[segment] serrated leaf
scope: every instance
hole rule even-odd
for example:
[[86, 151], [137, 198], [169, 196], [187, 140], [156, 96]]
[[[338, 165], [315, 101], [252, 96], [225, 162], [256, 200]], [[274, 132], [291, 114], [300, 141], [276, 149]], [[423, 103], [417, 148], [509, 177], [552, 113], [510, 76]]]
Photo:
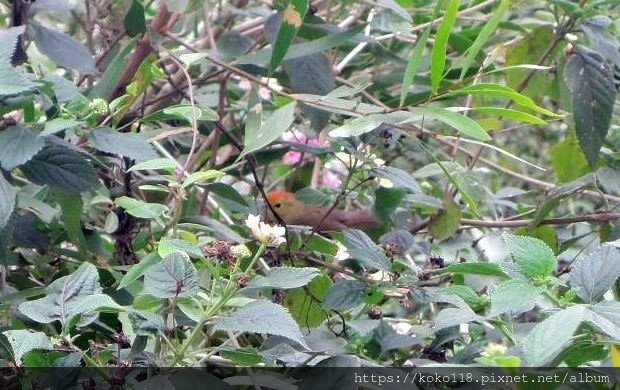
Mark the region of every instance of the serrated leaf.
[[477, 262], [473, 263], [464, 263], [452, 264], [442, 269], [442, 272], [457, 273], [467, 274], [482, 275], [493, 276], [503, 278], [508, 278], [508, 275], [501, 269], [499, 265], [495, 263], [490, 263]]
[[576, 305], [555, 313], [543, 321], [537, 324], [527, 337], [523, 346], [524, 356], [528, 367], [538, 367], [548, 365], [571, 341], [573, 335], [583, 320], [586, 308], [582, 305]]
[[581, 47], [569, 58], [563, 73], [565, 81], [571, 92], [573, 113], [577, 138], [592, 170], [596, 167], [599, 153], [610, 127], [616, 93], [613, 72], [600, 55]]
[[447, 198], [443, 209], [439, 210], [437, 214], [431, 217], [429, 224], [429, 232], [438, 240], [443, 240], [453, 236], [457, 231], [460, 224], [462, 214], [459, 206], [453, 202], [451, 198]]
[[327, 275], [319, 274], [304, 288], [300, 288], [286, 291], [284, 304], [289, 310], [294, 318], [300, 326], [314, 328], [320, 326], [327, 317], [327, 313], [322, 307], [321, 302], [324, 301], [325, 295], [332, 285], [332, 281]]
[[587, 256], [583, 256], [576, 261], [574, 268], [570, 274], [570, 283], [572, 288], [576, 291], [578, 296], [585, 302], [590, 303], [599, 299], [611, 288], [620, 276], [620, 249], [611, 245], [603, 245]]
[[279, 108], [268, 117], [258, 130], [246, 128], [245, 137], [245, 146], [239, 157], [242, 157], [259, 149], [268, 145], [282, 135], [290, 126], [293, 122], [295, 118], [294, 114], [296, 105], [294, 101]]
[[71, 119], [59, 118], [55, 118], [50, 120], [45, 123], [44, 130], [37, 136], [41, 137], [55, 134], [57, 133], [83, 124], [84, 122]]
[[557, 262], [553, 251], [543, 241], [531, 237], [517, 236], [505, 233], [502, 237], [506, 243], [509, 251], [523, 273], [528, 276], [534, 278], [543, 278], [551, 275], [555, 269]]
[[174, 252], [166, 257], [159, 263], [149, 268], [145, 275], [144, 284], [145, 288], [145, 292], [158, 298], [191, 297], [195, 296], [199, 290], [199, 283], [197, 271], [187, 255], [178, 252]]
[[16, 202], [17, 192], [13, 186], [5, 179], [1, 170], [0, 172], [0, 232], [5, 227], [10, 217], [13, 212]]
[[265, 300], [256, 300], [241, 308], [230, 315], [221, 317], [217, 319], [214, 325], [214, 329], [227, 331], [242, 332], [260, 333], [285, 337], [298, 343], [304, 347], [307, 347], [302, 334], [297, 324], [286, 309], [281, 306]]
[[491, 308], [488, 317], [494, 317], [506, 313], [510, 315], [516, 315], [534, 308], [535, 304], [535, 300], [539, 297], [542, 292], [537, 288], [526, 281], [518, 279], [513, 279], [505, 282], [496, 287], [491, 294]]
[[[573, 181], [586, 174], [590, 171], [588, 163], [586, 158], [579, 146], [577, 141], [573, 136], [569, 136], [564, 140], [554, 145], [551, 150], [551, 160], [554, 171], [560, 183], [567, 183]], [[601, 180], [602, 184], [606, 182], [605, 180]]]
[[110, 128], [99, 128], [92, 131], [89, 136], [89, 141], [91, 146], [96, 149], [107, 153], [116, 154], [131, 158], [137, 161], [147, 161], [157, 158], [158, 154], [150, 143], [144, 139], [142, 135], [131, 133], [120, 133]]
[[26, 27], [22, 25], [8, 28], [0, 31], [0, 63], [3, 64], [10, 65], [11, 59], [15, 51], [19, 36], [24, 33]]
[[159, 217], [168, 211], [168, 207], [166, 205], [155, 203], [149, 203], [136, 199], [125, 196], [115, 199], [115, 204], [123, 208], [130, 215], [140, 218], [151, 219]]
[[59, 31], [47, 28], [41, 25], [34, 23], [28, 23], [29, 30], [33, 35], [32, 37], [38, 49], [47, 56], [59, 66], [76, 70], [84, 74], [95, 74], [95, 63], [92, 55], [85, 46], [73, 38]]
[[21, 358], [27, 353], [34, 350], [49, 350], [53, 349], [52, 343], [47, 335], [42, 332], [32, 332], [28, 330], [8, 330], [3, 332], [4, 335], [7, 339], [11, 347], [14, 360], [16, 364], [21, 365]]
[[437, 331], [447, 328], [479, 320], [479, 317], [468, 307], [464, 308], [458, 307], [460, 308], [446, 308], [440, 311], [435, 320], [434, 328]]
[[38, 133], [32, 129], [20, 126], [14, 126], [0, 132], [0, 166], [5, 170], [9, 171], [16, 167], [25, 163], [38, 153], [45, 145], [45, 140], [41, 138], [37, 137]]
[[78, 193], [94, 189], [100, 185], [94, 169], [89, 161], [85, 158], [83, 154], [58, 144], [47, 143], [45, 147], [29, 161], [20, 168], [27, 177], [36, 183], [46, 185], [61, 192], [70, 193]]
[[70, 275], [59, 278], [50, 284], [46, 289], [47, 295], [43, 298], [22, 303], [18, 308], [21, 313], [33, 320], [40, 323], [49, 323], [59, 320], [63, 326], [77, 314], [81, 314], [81, 319], [75, 324], [78, 326], [86, 326], [97, 318], [97, 314], [88, 314], [78, 311], [83, 299], [102, 292], [99, 282], [99, 276], [96, 267], [89, 263], [83, 263], [77, 270]]
[[247, 287], [248, 289], [259, 288], [291, 289], [301, 287], [306, 285], [320, 273], [318, 269], [307, 267], [294, 268], [290, 267], [273, 267], [266, 276], [258, 275], [253, 278]]
[[354, 229], [349, 229], [345, 231], [345, 242], [344, 244], [352, 258], [357, 260], [367, 267], [389, 272], [391, 269], [391, 265], [384, 251], [376, 244], [362, 231]]
[[336, 283], [328, 290], [322, 305], [324, 309], [333, 310], [348, 310], [354, 308], [363, 303], [367, 295], [367, 290], [369, 286], [365, 281], [357, 280], [343, 280]]

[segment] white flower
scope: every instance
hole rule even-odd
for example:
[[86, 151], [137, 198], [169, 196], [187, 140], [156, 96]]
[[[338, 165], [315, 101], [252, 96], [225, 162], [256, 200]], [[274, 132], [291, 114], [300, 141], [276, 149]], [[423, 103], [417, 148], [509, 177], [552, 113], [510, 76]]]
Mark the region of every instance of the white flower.
[[246, 258], [251, 256], [251, 252], [250, 251], [246, 245], [240, 244], [241, 245], [236, 245], [231, 247], [231, 250], [234, 256], [238, 259]]
[[335, 260], [338, 261], [343, 261], [349, 258], [350, 258], [350, 254], [348, 252], [347, 248], [341, 243], [337, 241], [336, 240], [336, 244], [338, 248], [335, 256]]
[[275, 225], [270, 225], [260, 221], [260, 216], [250, 214], [244, 223], [251, 229], [253, 236], [262, 243], [272, 246], [278, 246], [287, 241], [284, 237], [286, 232], [284, 227]]

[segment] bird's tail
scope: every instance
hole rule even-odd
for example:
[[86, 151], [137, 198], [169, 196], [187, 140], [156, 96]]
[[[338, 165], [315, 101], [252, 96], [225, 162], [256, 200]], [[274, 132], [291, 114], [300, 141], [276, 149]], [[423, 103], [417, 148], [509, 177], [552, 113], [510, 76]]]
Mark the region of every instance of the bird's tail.
[[351, 228], [365, 229], [369, 229], [379, 227], [380, 223], [378, 219], [373, 216], [369, 211], [365, 210], [358, 210], [354, 211], [348, 211], [346, 215], [346, 220], [345, 225]]

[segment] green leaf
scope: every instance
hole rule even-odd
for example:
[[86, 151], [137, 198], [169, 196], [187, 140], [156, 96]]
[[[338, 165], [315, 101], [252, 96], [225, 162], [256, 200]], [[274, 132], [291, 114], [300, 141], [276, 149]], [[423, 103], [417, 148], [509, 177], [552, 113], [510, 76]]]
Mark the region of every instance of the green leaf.
[[244, 156], [268, 145], [282, 135], [291, 125], [295, 118], [294, 114], [296, 105], [295, 102], [291, 102], [275, 110], [265, 121], [258, 130], [252, 129], [246, 127], [245, 138], [245, 146], [239, 157], [240, 158]]
[[41, 138], [37, 137], [38, 133], [32, 129], [20, 126], [14, 126], [0, 132], [0, 166], [5, 170], [9, 171], [16, 167], [25, 163], [38, 153], [45, 145], [45, 140]]
[[149, 203], [125, 196], [123, 196], [118, 198], [114, 201], [116, 205], [123, 208], [129, 214], [135, 217], [149, 219], [158, 218], [168, 211], [168, 207], [165, 205], [154, 203]]
[[586, 174], [590, 171], [587, 159], [579, 146], [577, 139], [572, 134], [564, 140], [552, 146], [551, 151], [551, 160], [556, 177], [560, 183], [567, 183], [573, 181]]
[[182, 187], [185, 188], [195, 183], [202, 183], [221, 177], [226, 173], [215, 170], [208, 170], [206, 171], [202, 171], [194, 172], [187, 176], [183, 182]]
[[449, 1], [441, 24], [437, 32], [431, 55], [431, 80], [432, 92], [435, 93], [438, 89], [440, 83], [444, 76], [444, 71], [445, 67], [447, 46], [449, 37], [455, 22], [459, 7], [459, 0], [447, 0]]
[[289, 0], [286, 7], [282, 13], [282, 21], [275, 41], [273, 45], [273, 50], [269, 66], [269, 72], [271, 75], [280, 64], [284, 58], [297, 33], [302, 25], [305, 16], [309, 5], [309, 0]]
[[319, 270], [315, 268], [305, 267], [298, 268], [286, 267], [274, 267], [266, 276], [258, 275], [253, 278], [247, 287], [249, 289], [267, 288], [290, 289], [301, 287], [306, 285], [313, 279], [320, 274]]
[[16, 95], [31, 90], [36, 85], [15, 68], [11, 66], [11, 59], [19, 42], [18, 37], [25, 32], [25, 26], [19, 26], [17, 27], [11, 27], [0, 32], [0, 97], [5, 96]]
[[281, 306], [266, 300], [256, 300], [239, 309], [230, 315], [221, 317], [217, 319], [214, 325], [214, 329], [227, 331], [261, 333], [285, 337], [298, 343], [304, 347], [307, 347], [302, 334], [297, 324], [286, 309]]
[[432, 216], [429, 225], [429, 232], [439, 241], [452, 237], [459, 228], [462, 215], [460, 208], [451, 198], [446, 198], [444, 206], [436, 215]]
[[557, 233], [554, 227], [547, 225], [539, 225], [532, 229], [525, 227], [518, 228], [515, 232], [516, 235], [522, 236], [526, 236], [536, 238], [542, 241], [551, 248], [556, 255], [558, 252], [558, 240]]
[[374, 203], [371, 213], [382, 221], [389, 221], [390, 216], [394, 214], [394, 212], [406, 196], [406, 191], [401, 188], [393, 188], [379, 187], [375, 192], [376, 199], [380, 199], [380, 201]]
[[394, 186], [394, 187], [406, 189], [409, 193], [421, 193], [423, 192], [421, 188], [413, 176], [408, 172], [402, 169], [390, 166], [384, 166], [380, 167], [371, 169], [370, 174], [389, 180]]
[[91, 146], [96, 149], [107, 153], [116, 154], [131, 158], [137, 161], [146, 161], [154, 159], [159, 156], [149, 142], [145, 140], [143, 135], [131, 133], [121, 133], [109, 128], [99, 128], [92, 131], [89, 136], [89, 141]]
[[107, 100], [111, 98], [112, 94], [117, 86], [123, 72], [125, 71], [130, 54], [137, 44], [139, 37], [135, 37], [125, 45], [114, 57], [106, 68], [103, 74], [98, 81], [89, 94], [89, 97], [94, 98], [99, 97]]
[[527, 337], [523, 346], [524, 356], [528, 367], [538, 367], [548, 365], [570, 343], [573, 335], [584, 318], [585, 306], [581, 305], [576, 305], [555, 313], [543, 321], [537, 324]]
[[140, 2], [136, 0], [132, 0], [132, 4], [124, 18], [124, 26], [127, 33], [130, 37], [133, 37], [140, 34], [146, 32], [146, 27], [145, 12], [144, 8]]
[[504, 282], [495, 288], [491, 294], [491, 308], [488, 317], [494, 317], [506, 313], [510, 315], [517, 315], [534, 308], [536, 299], [541, 295], [542, 291], [526, 281], [518, 279], [513, 279]]
[[423, 58], [423, 52], [431, 30], [430, 28], [425, 30], [423, 34], [417, 39], [415, 46], [404, 73], [401, 89], [400, 101], [399, 105], [403, 106], [404, 103], [410, 88], [413, 84]]
[[530, 229], [534, 228], [542, 222], [550, 212], [554, 210], [561, 200], [569, 196], [574, 194], [592, 183], [592, 175], [584, 176], [572, 182], [555, 187], [549, 190], [542, 202], [538, 207], [536, 213], [529, 226]]
[[167, 158], [154, 158], [156, 159], [149, 160], [135, 165], [128, 169], [128, 172], [140, 170], [174, 170], [177, 166], [174, 160]]
[[52, 350], [53, 346], [51, 341], [45, 333], [41, 332], [33, 332], [23, 329], [25, 330], [7, 330], [2, 333], [7, 339], [11, 347], [12, 357], [15, 363], [20, 367], [22, 357], [27, 353], [34, 350]]
[[603, 245], [587, 256], [583, 256], [576, 261], [574, 268], [570, 274], [570, 282], [572, 289], [576, 291], [578, 296], [587, 303], [592, 303], [600, 299], [614, 284], [620, 276], [620, 249], [612, 245]]
[[25, 32], [25, 25], [7, 28], [0, 31], [0, 63], [5, 64], [10, 66], [11, 59], [15, 51], [19, 36]]
[[596, 168], [599, 152], [605, 139], [610, 126], [616, 94], [613, 72], [601, 56], [594, 52], [581, 48], [573, 53], [569, 58], [563, 73], [565, 81], [571, 92], [573, 113], [577, 138], [592, 170]]
[[83, 208], [83, 202], [81, 196], [78, 194], [71, 194], [55, 193], [55, 197], [62, 210], [64, 226], [70, 239], [77, 245], [81, 256], [85, 259], [88, 249], [86, 239], [83, 233], [81, 219]]
[[29, 23], [28, 28], [29, 33], [39, 50], [58, 65], [65, 68], [74, 69], [83, 74], [93, 74], [96, 72], [94, 59], [92, 55], [84, 45], [75, 39], [59, 31], [47, 28], [36, 23]]
[[186, 241], [181, 239], [175, 239], [166, 237], [162, 237], [158, 244], [157, 251], [159, 255], [163, 258], [174, 252], [179, 252], [187, 254], [191, 254], [197, 257], [203, 257], [201, 250], [197, 246], [193, 245]]
[[480, 84], [469, 85], [452, 91], [447, 95], [457, 95], [461, 94], [478, 95], [488, 97], [496, 96], [508, 98], [516, 104], [547, 116], [553, 117], [557, 118], [561, 116], [539, 106], [530, 98], [506, 86], [490, 83], [478, 83]]
[[5, 179], [1, 171], [0, 172], [0, 231], [2, 231], [8, 222], [10, 217], [13, 212], [15, 205], [16, 200], [17, 192], [13, 186]]
[[99, 281], [99, 276], [96, 267], [89, 263], [82, 263], [78, 269], [70, 275], [62, 277], [52, 282], [47, 288], [47, 295], [39, 299], [25, 302], [20, 304], [18, 308], [20, 312], [30, 319], [40, 323], [49, 323], [59, 320], [63, 326], [69, 322], [76, 315], [81, 314], [81, 319], [75, 324], [78, 326], [85, 326], [93, 322], [97, 317], [97, 313], [89, 314], [78, 311], [83, 300], [88, 297], [97, 294], [101, 294], [102, 290]]
[[479, 320], [479, 316], [474, 313], [469, 307], [463, 308], [451, 308], [446, 308], [440, 311], [435, 320], [434, 328], [436, 332], [440, 330]]
[[152, 295], [158, 298], [193, 297], [199, 292], [199, 284], [198, 275], [196, 269], [186, 254], [176, 252], [167, 256], [159, 263], [149, 268], [145, 275], [144, 283], [145, 289], [145, 293]]
[[44, 130], [37, 136], [41, 137], [55, 134], [62, 131], [82, 125], [84, 122], [71, 119], [61, 118], [55, 118], [50, 120], [45, 123]]
[[461, 114], [444, 108], [424, 107], [413, 107], [408, 110], [415, 115], [420, 116], [417, 122], [421, 121], [424, 119], [431, 119], [438, 120], [451, 127], [452, 127], [462, 134], [477, 140], [484, 141], [488, 141], [492, 139], [480, 125], [470, 118]]
[[512, 109], [501, 108], [491, 107], [476, 107], [469, 110], [472, 111], [476, 111], [495, 116], [501, 117], [506, 119], [539, 125], [544, 125], [548, 123], [542, 119], [531, 114], [516, 110]]
[[557, 262], [553, 251], [542, 241], [538, 239], [530, 237], [516, 236], [505, 232], [502, 236], [507, 245], [508, 250], [519, 267], [524, 274], [532, 278], [543, 278], [551, 275], [555, 269]]
[[154, 265], [161, 261], [161, 257], [155, 252], [151, 252], [142, 258], [139, 263], [131, 266], [128, 271], [123, 277], [119, 283], [117, 290], [126, 287], [133, 282], [142, 276]]
[[482, 309], [486, 304], [486, 299], [479, 296], [471, 287], [464, 285], [454, 285], [441, 288], [441, 291], [449, 294], [453, 294], [458, 296], [462, 298], [467, 304], [470, 307], [475, 311]]
[[235, 365], [247, 367], [248, 366], [254, 366], [263, 361], [263, 358], [255, 348], [248, 346], [250, 347], [244, 347], [233, 349], [227, 349], [225, 347], [219, 351], [219, 355], [226, 359], [233, 361]]
[[193, 106], [190, 104], [180, 104], [167, 107], [153, 113], [141, 119], [141, 122], [153, 122], [177, 119], [178, 120], [184, 120], [189, 123], [193, 123], [195, 114], [197, 121], [216, 121], [220, 118], [217, 113], [209, 107], [198, 105]]
[[321, 302], [324, 301], [325, 295], [332, 285], [332, 280], [326, 275], [320, 274], [309, 283], [307, 287], [289, 290], [285, 295], [284, 305], [289, 309], [294, 319], [303, 327], [315, 328], [321, 325], [327, 317], [327, 313], [322, 307]]
[[362, 231], [354, 229], [347, 229], [344, 234], [345, 236], [345, 240], [344, 244], [352, 258], [358, 261], [367, 267], [379, 270], [390, 272], [391, 266], [390, 262], [381, 247], [376, 244]]
[[345, 124], [330, 131], [329, 134], [330, 137], [352, 137], [361, 135], [372, 131], [385, 122], [388, 117], [383, 114], [379, 114], [375, 115], [371, 115], [357, 118], [351, 120]]
[[[365, 25], [355, 26], [348, 30], [326, 35], [320, 38], [305, 42], [301, 42], [290, 46], [283, 60], [288, 60], [302, 57], [321, 52], [351, 40], [355, 36], [359, 34], [364, 30]], [[269, 62], [273, 52], [273, 48], [269, 47], [240, 57], [234, 62], [237, 64], [248, 64], [261, 65]]]
[[74, 194], [98, 188], [100, 184], [95, 171], [89, 160], [86, 159], [83, 154], [58, 144], [48, 143], [43, 149], [24, 165], [20, 168], [25, 175], [31, 180], [39, 184], [45, 184], [52, 188], [61, 192]]
[[507, 274], [501, 269], [499, 265], [495, 263], [490, 263], [476, 262], [474, 263], [462, 263], [452, 264], [446, 267], [441, 270], [443, 272], [463, 274], [483, 275], [490, 276], [500, 277], [505, 279], [509, 278]]
[[356, 307], [363, 303], [367, 295], [367, 291], [369, 286], [367, 282], [360, 280], [342, 280], [332, 285], [325, 296], [322, 306], [328, 310], [338, 310], [336, 311], [348, 310]]
[[[518, 42], [509, 46], [506, 52], [505, 59], [505, 65], [509, 68], [514, 66], [526, 64], [537, 64], [549, 45], [553, 38], [553, 28], [549, 25], [545, 25], [533, 29]], [[526, 86], [521, 92], [527, 96], [537, 99], [543, 98], [550, 86], [553, 78], [545, 71], [535, 71]], [[514, 90], [522, 88], [521, 84], [524, 80], [534, 69], [527, 69], [511, 68], [506, 74], [506, 85]], [[550, 58], [555, 58], [554, 54], [551, 54]], [[554, 53], [560, 49], [555, 48]], [[550, 63], [549, 58], [545, 63]]]
[[491, 18], [488, 22], [484, 23], [482, 29], [471, 46], [467, 49], [466, 54], [459, 79], [463, 79], [469, 68], [484, 45], [489, 39], [500, 23], [504, 14], [509, 7], [510, 3], [510, 0], [501, 0], [496, 11], [493, 14]]
[[306, 249], [330, 256], [335, 256], [338, 251], [338, 246], [332, 241], [322, 236], [323, 235], [313, 234], [307, 241], [305, 247]]

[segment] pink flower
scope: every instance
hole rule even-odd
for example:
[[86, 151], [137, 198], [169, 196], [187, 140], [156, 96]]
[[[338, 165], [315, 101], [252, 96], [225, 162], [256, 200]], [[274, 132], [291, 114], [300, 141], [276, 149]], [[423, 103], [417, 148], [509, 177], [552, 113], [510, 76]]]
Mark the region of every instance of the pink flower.
[[340, 161], [336, 160], [331, 160], [326, 162], [323, 168], [321, 179], [322, 184], [328, 188], [333, 189], [340, 188], [342, 181], [341, 177], [346, 174], [346, 168]]
[[[289, 131], [285, 132], [282, 136], [283, 139], [288, 142], [300, 144], [304, 144], [313, 147], [318, 147], [323, 146], [317, 137], [310, 138], [302, 132], [296, 130], [294, 131]], [[288, 165], [293, 165], [297, 164], [301, 162], [303, 156], [307, 158], [312, 157], [299, 151], [293, 150], [286, 153], [283, 157], [283, 162]]]
[[326, 187], [330, 189], [334, 189], [338, 188], [342, 185], [342, 181], [339, 176], [334, 173], [333, 172], [328, 170], [324, 170], [322, 175], [321, 178], [322, 184]]

